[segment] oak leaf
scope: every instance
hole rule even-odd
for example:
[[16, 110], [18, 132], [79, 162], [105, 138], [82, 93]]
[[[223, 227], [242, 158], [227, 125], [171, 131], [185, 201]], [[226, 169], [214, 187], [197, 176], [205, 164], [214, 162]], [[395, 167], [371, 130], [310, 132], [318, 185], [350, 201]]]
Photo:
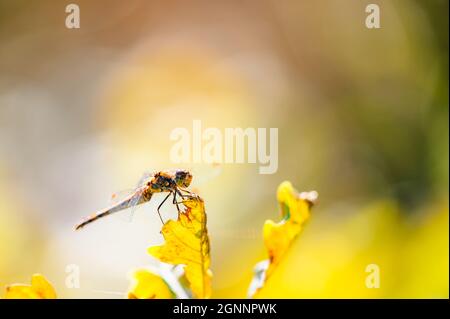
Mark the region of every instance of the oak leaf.
[[179, 214], [178, 220], [170, 220], [164, 224], [161, 232], [165, 240], [165, 244], [149, 248], [148, 252], [162, 262], [174, 265], [184, 264], [184, 274], [189, 284], [193, 296], [197, 298], [209, 298], [211, 295], [211, 285], [212, 273], [209, 268], [210, 266], [210, 245], [206, 225], [206, 216], [204, 202], [200, 197], [196, 196], [182, 201], [186, 208], [184, 212]]
[[33, 274], [31, 281], [31, 285], [21, 284], [13, 284], [6, 287], [6, 291], [5, 296], [6, 299], [56, 299], [56, 293], [53, 287], [49, 282], [43, 275], [39, 274]]
[[282, 258], [288, 250], [294, 240], [300, 233], [305, 223], [309, 219], [311, 208], [317, 199], [318, 195], [316, 191], [298, 193], [293, 187], [290, 182], [285, 181], [279, 185], [277, 192], [277, 199], [279, 203], [282, 220], [277, 223], [271, 220], [267, 220], [263, 227], [263, 234], [264, 242], [268, 255], [268, 259], [258, 263], [255, 267], [254, 272], [254, 276], [249, 288], [248, 297], [256, 297], [257, 293], [261, 290], [268, 279], [276, 268]]
[[133, 282], [131, 287], [128, 293], [128, 299], [170, 299], [174, 297], [174, 295], [169, 286], [160, 275], [150, 270], [146, 269], [139, 269], [134, 272], [132, 276]]

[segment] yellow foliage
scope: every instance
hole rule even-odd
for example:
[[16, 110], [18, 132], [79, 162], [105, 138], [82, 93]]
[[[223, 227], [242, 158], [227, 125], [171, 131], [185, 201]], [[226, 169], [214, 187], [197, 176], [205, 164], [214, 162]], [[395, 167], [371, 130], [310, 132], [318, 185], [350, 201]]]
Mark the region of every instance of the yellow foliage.
[[189, 283], [193, 295], [198, 298], [209, 298], [211, 295], [211, 282], [212, 274], [209, 269], [210, 263], [210, 248], [208, 235], [206, 225], [206, 215], [203, 200], [199, 197], [194, 197], [182, 202], [186, 206], [186, 210], [180, 214], [178, 220], [169, 220], [163, 227], [161, 231], [166, 241], [164, 245], [160, 246], [150, 247], [148, 251], [153, 256], [159, 259], [160, 261], [174, 265], [183, 264], [184, 268], [185, 276]]
[[174, 295], [170, 289], [167, 283], [158, 275], [149, 270], [145, 269], [139, 269], [133, 273], [133, 282], [128, 294], [128, 299], [169, 299], [174, 297]]
[[6, 299], [56, 299], [56, 293], [53, 287], [43, 275], [39, 274], [33, 274], [31, 281], [31, 285], [21, 284], [13, 284], [6, 287], [6, 291], [5, 296]]
[[249, 297], [255, 297], [279, 263], [282, 257], [290, 247], [293, 241], [301, 231], [305, 222], [309, 219], [311, 207], [316, 200], [318, 195], [316, 191], [299, 193], [295, 190], [290, 182], [285, 181], [279, 185], [277, 193], [277, 198], [280, 205], [281, 214], [283, 219], [277, 223], [271, 220], [267, 220], [264, 225], [263, 230], [264, 243], [268, 253], [269, 259], [258, 263], [255, 269], [255, 275], [249, 289]]

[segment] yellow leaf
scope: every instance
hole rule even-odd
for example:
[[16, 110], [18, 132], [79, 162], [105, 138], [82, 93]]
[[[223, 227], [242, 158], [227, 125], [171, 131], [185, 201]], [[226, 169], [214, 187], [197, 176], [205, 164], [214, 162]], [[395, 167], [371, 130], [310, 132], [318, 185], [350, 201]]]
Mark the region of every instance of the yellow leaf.
[[5, 298], [10, 299], [56, 299], [56, 293], [53, 287], [42, 274], [34, 274], [31, 281], [31, 285], [19, 284], [13, 284], [6, 287]]
[[266, 221], [263, 228], [263, 234], [264, 242], [269, 258], [257, 264], [254, 269], [255, 274], [249, 289], [248, 295], [253, 298], [261, 289], [291, 245], [294, 239], [298, 236], [302, 229], [304, 224], [310, 218], [310, 210], [313, 204], [317, 199], [318, 195], [316, 191], [299, 193], [295, 190], [290, 182], [285, 181], [278, 186], [277, 197], [280, 207], [282, 217], [281, 221], [277, 223], [271, 220]]
[[170, 299], [174, 297], [174, 295], [170, 289], [167, 283], [158, 275], [149, 270], [145, 269], [139, 269], [133, 273], [133, 282], [128, 294], [128, 299]]
[[210, 250], [209, 239], [206, 226], [206, 215], [203, 200], [199, 197], [194, 197], [182, 202], [186, 206], [186, 210], [180, 214], [177, 221], [171, 220], [164, 224], [161, 232], [166, 241], [164, 245], [149, 248], [149, 253], [163, 262], [174, 265], [183, 264], [184, 268], [185, 276], [189, 283], [193, 295], [197, 298], [209, 298], [211, 295], [211, 282], [212, 274], [209, 269], [210, 263]]

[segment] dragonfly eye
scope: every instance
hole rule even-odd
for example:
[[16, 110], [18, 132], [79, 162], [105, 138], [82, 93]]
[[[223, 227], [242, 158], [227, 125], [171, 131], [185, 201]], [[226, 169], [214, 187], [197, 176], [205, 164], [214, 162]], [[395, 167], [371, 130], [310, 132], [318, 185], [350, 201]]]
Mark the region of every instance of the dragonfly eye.
[[179, 170], [176, 172], [175, 181], [178, 187], [188, 187], [190, 184], [192, 180], [192, 175], [189, 171], [183, 170]]

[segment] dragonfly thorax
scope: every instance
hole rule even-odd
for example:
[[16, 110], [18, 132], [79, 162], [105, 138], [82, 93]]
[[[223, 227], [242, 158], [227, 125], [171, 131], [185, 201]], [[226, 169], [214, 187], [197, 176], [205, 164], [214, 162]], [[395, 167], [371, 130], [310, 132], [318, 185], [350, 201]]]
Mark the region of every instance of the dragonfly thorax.
[[152, 192], [164, 192], [173, 191], [176, 187], [177, 186], [173, 177], [168, 174], [162, 173], [164, 172], [160, 172], [156, 174], [155, 174], [153, 178], [147, 184]]
[[175, 171], [162, 171], [155, 174], [151, 180], [147, 184], [153, 192], [163, 192], [172, 191], [178, 188], [185, 188], [189, 186], [192, 180], [192, 175], [189, 171], [185, 170], [177, 170]]

